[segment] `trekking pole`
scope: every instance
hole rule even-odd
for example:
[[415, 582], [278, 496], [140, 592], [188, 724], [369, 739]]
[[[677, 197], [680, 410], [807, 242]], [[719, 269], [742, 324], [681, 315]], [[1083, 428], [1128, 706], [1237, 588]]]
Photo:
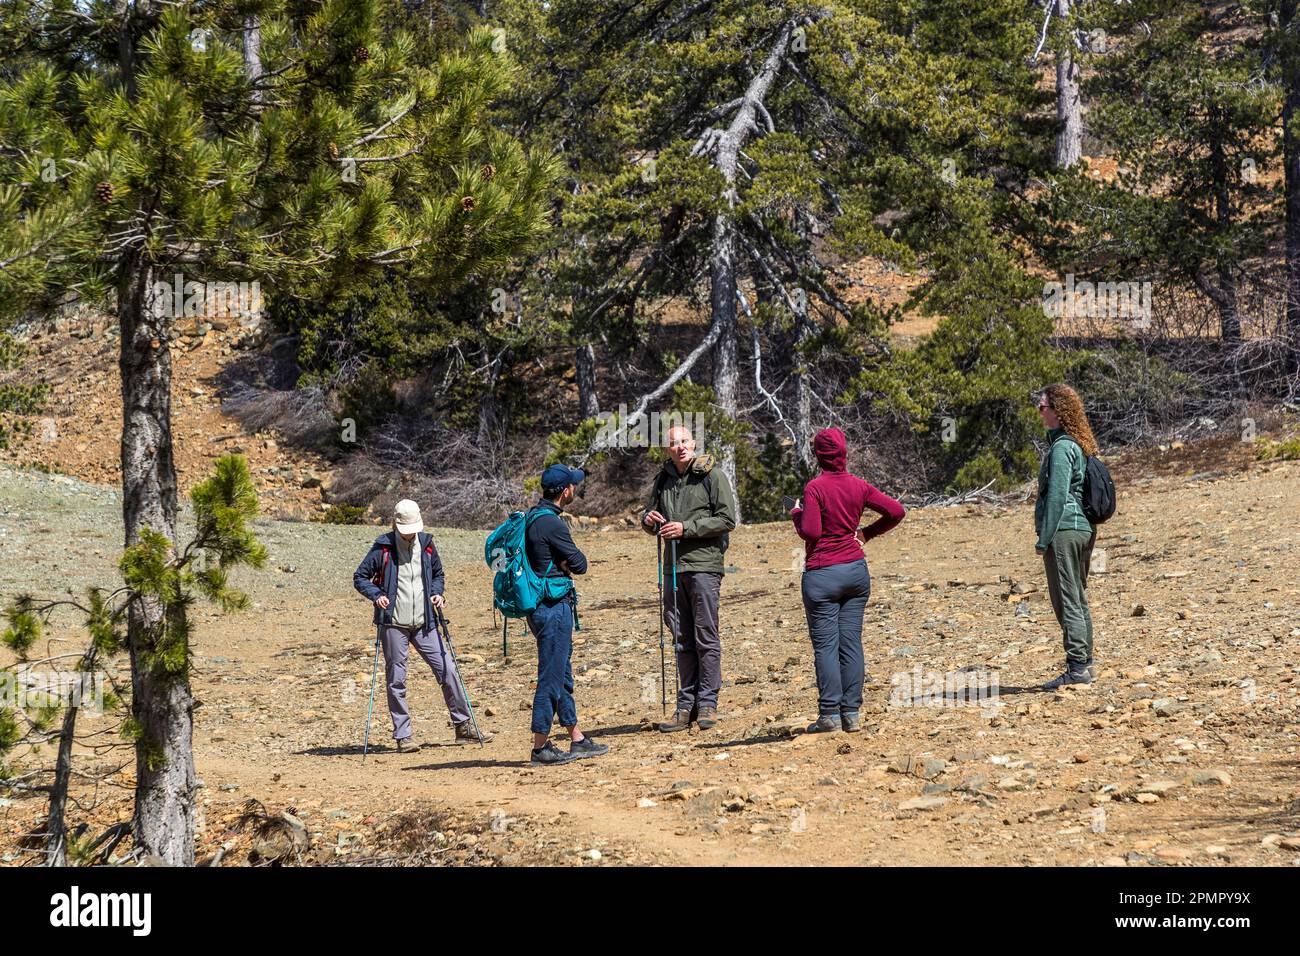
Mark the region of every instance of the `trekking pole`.
[[363, 763], [368, 752], [368, 740], [370, 731], [376, 681], [377, 673], [377, 664], [380, 651], [380, 638], [377, 632], [375, 644], [375, 650], [374, 661], [372, 667], [372, 677], [363, 749]]
[[680, 677], [677, 656], [683, 647], [680, 642], [682, 628], [678, 605], [677, 560], [677, 539], [672, 539], [671, 545], [672, 567], [672, 584], [674, 607], [674, 657], [675, 691], [680, 700]]
[[503, 658], [508, 656], [508, 619], [503, 613]]
[[455, 655], [446, 620], [440, 608], [435, 608], [435, 621], [441, 630], [447, 653], [451, 657], [453, 666], [456, 672], [458, 682], [465, 698], [470, 717], [470, 720], [481, 749], [484, 747], [484, 741], [476, 721], [468, 692], [455, 659]]
[[666, 669], [664, 627], [664, 603], [662, 566], [663, 554], [662, 538], [656, 534], [657, 550], [657, 570], [659, 603], [658, 607], [659, 625], [659, 645], [661, 656], [661, 714], [666, 715]]

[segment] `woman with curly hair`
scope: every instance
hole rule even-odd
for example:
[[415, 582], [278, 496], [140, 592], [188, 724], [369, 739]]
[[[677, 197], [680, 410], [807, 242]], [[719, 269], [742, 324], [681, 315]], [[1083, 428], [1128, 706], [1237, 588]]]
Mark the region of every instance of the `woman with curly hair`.
[[1096, 531], [1084, 513], [1083, 489], [1087, 458], [1098, 455], [1098, 447], [1081, 400], [1075, 389], [1060, 383], [1046, 386], [1039, 395], [1038, 410], [1047, 429], [1050, 444], [1040, 469], [1035, 509], [1036, 551], [1043, 557], [1052, 606], [1063, 633], [1067, 670], [1059, 677], [1043, 686], [1050, 690], [1069, 684], [1087, 684], [1096, 679], [1093, 658], [1093, 626], [1087, 598], [1087, 582]]

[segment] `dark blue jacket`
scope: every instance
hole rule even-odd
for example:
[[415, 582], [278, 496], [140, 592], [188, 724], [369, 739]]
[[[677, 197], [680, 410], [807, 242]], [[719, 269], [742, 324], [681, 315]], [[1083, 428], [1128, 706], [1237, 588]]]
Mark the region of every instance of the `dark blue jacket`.
[[525, 535], [525, 551], [531, 567], [539, 576], [556, 577], [572, 576], [561, 569], [561, 561], [567, 561], [572, 575], [584, 574], [587, 569], [587, 559], [574, 543], [566, 523], [560, 516], [560, 508], [553, 503], [542, 498], [529, 513], [540, 512], [528, 525]]
[[[397, 532], [391, 531], [376, 539], [370, 550], [354, 573], [354, 586], [358, 592], [367, 597], [374, 607], [374, 625], [390, 624], [397, 588]], [[432, 609], [428, 602], [432, 596], [444, 594], [445, 578], [443, 566], [430, 534], [421, 531], [416, 538], [422, 557], [422, 574], [424, 587], [426, 622], [431, 620]], [[374, 603], [382, 593], [389, 598], [389, 608], [382, 609]], [[383, 580], [378, 587], [375, 583], [382, 573]]]

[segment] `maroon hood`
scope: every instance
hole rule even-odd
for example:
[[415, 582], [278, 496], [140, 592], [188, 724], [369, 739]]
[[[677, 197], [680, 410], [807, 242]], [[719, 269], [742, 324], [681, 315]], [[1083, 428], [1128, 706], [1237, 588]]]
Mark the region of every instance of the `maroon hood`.
[[847, 464], [847, 453], [845, 435], [837, 428], [827, 428], [817, 433], [813, 441], [813, 450], [823, 471], [841, 472], [846, 470]]

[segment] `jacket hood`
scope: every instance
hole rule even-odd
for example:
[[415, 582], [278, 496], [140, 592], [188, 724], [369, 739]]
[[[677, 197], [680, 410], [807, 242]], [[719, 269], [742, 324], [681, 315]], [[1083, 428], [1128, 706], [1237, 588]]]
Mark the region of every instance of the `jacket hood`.
[[820, 466], [825, 471], [845, 471], [847, 467], [847, 453], [845, 436], [840, 429], [831, 427], [818, 432], [813, 441], [813, 450]]

